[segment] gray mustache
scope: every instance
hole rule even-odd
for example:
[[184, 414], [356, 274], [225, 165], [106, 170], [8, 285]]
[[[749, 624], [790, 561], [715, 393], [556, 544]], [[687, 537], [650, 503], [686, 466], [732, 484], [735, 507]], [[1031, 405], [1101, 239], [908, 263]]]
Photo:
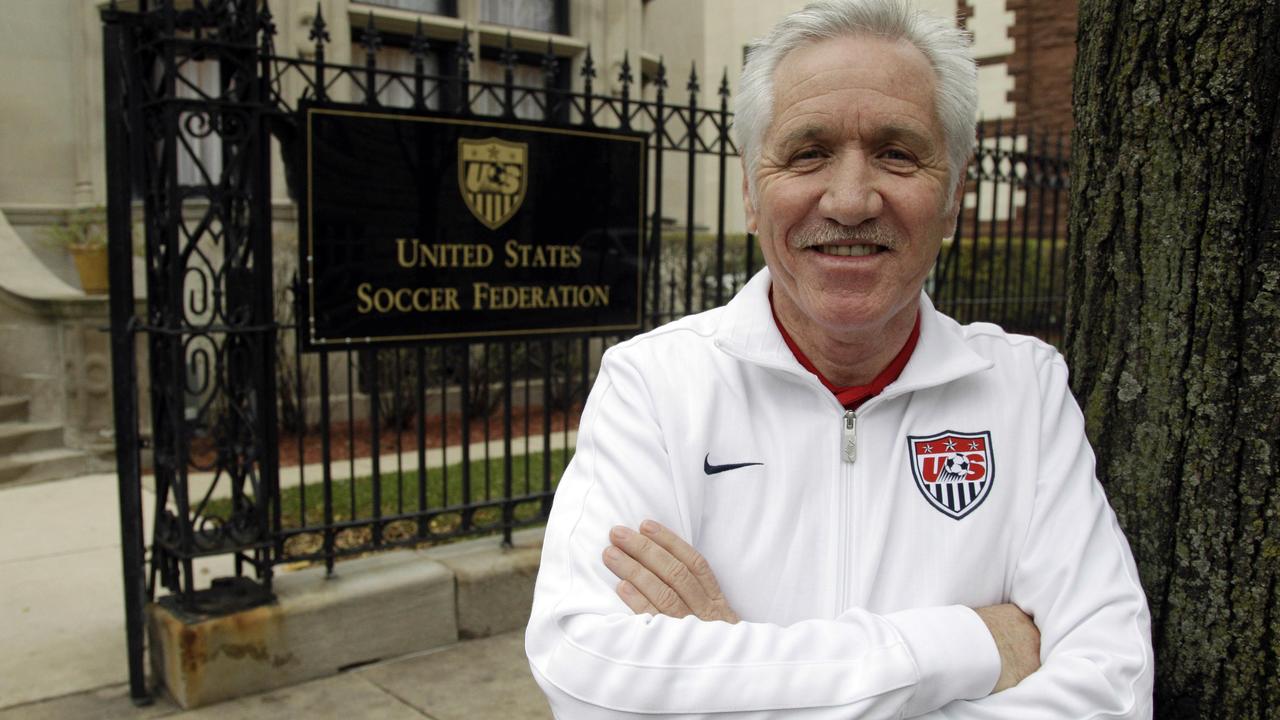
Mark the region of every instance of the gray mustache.
[[902, 241], [898, 234], [880, 223], [872, 221], [856, 226], [845, 226], [834, 223], [826, 223], [801, 228], [791, 234], [790, 241], [793, 247], [801, 249], [822, 245], [841, 243], [869, 243], [895, 250], [901, 246]]

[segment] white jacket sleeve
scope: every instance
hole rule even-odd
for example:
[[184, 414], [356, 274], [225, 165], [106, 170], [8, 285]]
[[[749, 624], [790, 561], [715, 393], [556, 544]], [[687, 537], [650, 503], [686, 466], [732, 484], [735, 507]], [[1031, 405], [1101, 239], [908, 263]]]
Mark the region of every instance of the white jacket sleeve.
[[728, 623], [633, 614], [615, 594], [616, 579], [601, 561], [611, 526], [634, 526], [647, 517], [679, 528], [679, 495], [673, 489], [664, 443], [642, 377], [624, 362], [615, 361], [609, 353], [606, 357], [582, 417], [576, 453], [559, 486], [547, 530], [525, 645], [533, 671], [559, 720], [642, 716], [742, 718], [777, 717], [782, 710], [788, 718], [895, 718], [927, 712], [955, 699], [984, 697], [996, 683], [1000, 662], [994, 643], [981, 620], [968, 607], [919, 608], [881, 616], [854, 609], [833, 620], [810, 620], [785, 627], [762, 623]]
[[1066, 363], [1057, 354], [1040, 369], [1043, 425], [1040, 440], [1040, 468], [1035, 507], [1013, 581], [1010, 600], [1033, 617], [1041, 633], [1041, 668], [1014, 688], [976, 701], [952, 703], [926, 717], [942, 720], [999, 720], [1151, 718], [1154, 665], [1148, 608], [1131, 552], [1095, 474], [1095, 458], [1084, 431], [1083, 417], [1068, 388]]

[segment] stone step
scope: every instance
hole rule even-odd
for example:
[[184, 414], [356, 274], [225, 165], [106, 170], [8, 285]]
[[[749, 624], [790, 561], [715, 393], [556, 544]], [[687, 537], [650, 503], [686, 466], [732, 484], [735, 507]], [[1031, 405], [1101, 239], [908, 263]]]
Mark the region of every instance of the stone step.
[[27, 397], [9, 396], [0, 396], [0, 423], [19, 422], [28, 420], [29, 414], [29, 401]]
[[86, 471], [88, 455], [81, 451], [64, 448], [55, 448], [5, 455], [0, 455], [0, 487], [39, 482], [60, 479], [82, 474]]
[[6, 422], [0, 424], [0, 458], [16, 454], [59, 448], [63, 446], [63, 425], [54, 423]]

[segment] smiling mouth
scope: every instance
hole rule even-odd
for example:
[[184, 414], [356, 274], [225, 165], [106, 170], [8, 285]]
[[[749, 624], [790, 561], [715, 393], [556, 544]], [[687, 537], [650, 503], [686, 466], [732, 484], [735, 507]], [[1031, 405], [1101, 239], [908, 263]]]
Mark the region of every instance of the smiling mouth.
[[824, 254], [833, 256], [856, 257], [868, 256], [879, 253], [887, 249], [877, 245], [861, 244], [859, 245], [821, 245], [813, 246], [812, 249]]

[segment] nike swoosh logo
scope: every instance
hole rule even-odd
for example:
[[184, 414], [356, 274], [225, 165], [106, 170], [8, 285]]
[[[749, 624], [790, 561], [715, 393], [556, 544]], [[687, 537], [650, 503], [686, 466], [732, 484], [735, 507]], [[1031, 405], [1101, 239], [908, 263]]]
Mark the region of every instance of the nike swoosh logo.
[[718, 465], [712, 465], [709, 461], [709, 452], [704, 459], [704, 473], [708, 475], [716, 474], [732, 470], [750, 466], [757, 466], [764, 464], [760, 462], [751, 462], [730, 464]]

